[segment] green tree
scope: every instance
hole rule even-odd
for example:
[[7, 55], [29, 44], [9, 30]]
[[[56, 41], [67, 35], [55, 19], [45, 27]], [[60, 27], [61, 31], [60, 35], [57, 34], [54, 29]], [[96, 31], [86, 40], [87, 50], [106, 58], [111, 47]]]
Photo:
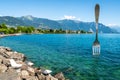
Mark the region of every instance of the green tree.
[[4, 23], [0, 25], [0, 28], [5, 29], [7, 29], [7, 27], [5, 23]]
[[52, 29], [50, 29], [49, 32], [52, 33], [55, 31]]
[[16, 31], [19, 33], [23, 32], [22, 31], [22, 26], [17, 26], [17, 27]]
[[9, 34], [12, 34], [17, 33], [16, 29], [12, 27], [10, 27], [9, 30]]

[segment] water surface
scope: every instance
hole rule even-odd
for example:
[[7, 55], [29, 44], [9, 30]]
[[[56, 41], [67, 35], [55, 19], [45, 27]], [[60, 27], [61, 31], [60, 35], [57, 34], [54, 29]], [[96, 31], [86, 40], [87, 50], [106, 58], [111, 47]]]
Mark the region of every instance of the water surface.
[[101, 46], [101, 55], [98, 57], [96, 57], [92, 56], [92, 48], [91, 50], [92, 44], [95, 38], [93, 34], [41, 34], [39, 35], [28, 35], [14, 36], [2, 38], [0, 40], [0, 45], [5, 46], [13, 48], [12, 49], [25, 54], [29, 60], [33, 61], [35, 64], [35, 66], [42, 67], [53, 70], [53, 74], [61, 71], [65, 74], [65, 77], [69, 78], [72, 80], [120, 80], [120, 34], [101, 34], [99, 35], [99, 39]]

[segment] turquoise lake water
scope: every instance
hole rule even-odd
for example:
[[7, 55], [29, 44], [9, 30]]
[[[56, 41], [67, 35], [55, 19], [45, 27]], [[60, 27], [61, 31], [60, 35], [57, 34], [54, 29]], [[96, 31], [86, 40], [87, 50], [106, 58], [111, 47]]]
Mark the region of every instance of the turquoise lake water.
[[94, 36], [96, 36], [93, 34], [42, 34], [38, 35], [28, 35], [14, 36], [2, 38], [0, 40], [0, 45], [9, 47], [16, 51], [23, 53], [27, 56], [28, 60], [30, 60], [35, 63], [35, 66], [42, 67], [53, 70], [53, 74], [54, 74], [61, 71], [64, 73], [65, 77], [69, 78], [71, 80], [120, 80], [120, 34], [100, 34], [99, 36], [99, 40], [101, 44], [101, 53], [99, 57], [94, 57], [92, 54], [92, 45], [95, 38]]

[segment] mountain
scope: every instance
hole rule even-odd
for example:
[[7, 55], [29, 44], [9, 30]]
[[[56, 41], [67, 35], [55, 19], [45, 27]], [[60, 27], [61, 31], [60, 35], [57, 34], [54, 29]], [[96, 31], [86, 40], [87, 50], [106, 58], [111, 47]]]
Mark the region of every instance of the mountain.
[[0, 25], [2, 23], [6, 23], [8, 25], [13, 26], [17, 26], [21, 25], [25, 26], [26, 24], [22, 21], [17, 18], [9, 16], [2, 16], [4, 17], [0, 16]]
[[54, 29], [60, 29], [61, 27], [61, 25], [57, 22], [56, 21], [47, 19], [34, 17], [30, 16], [23, 16], [18, 19], [24, 22], [25, 23], [27, 24], [25, 25], [33, 26], [37, 28], [41, 28]]
[[[95, 23], [93, 22], [85, 22], [70, 20], [61, 20], [59, 21], [58, 21], [62, 26], [63, 29], [67, 29], [76, 30], [83, 30], [88, 31], [95, 32]], [[107, 26], [104, 25], [100, 23], [98, 25], [99, 28], [99, 32], [102, 33], [116, 33], [117, 31], [112, 29]]]
[[[32, 17], [34, 16], [29, 15], [27, 16], [18, 17], [4, 16], [0, 17], [0, 24], [2, 23], [6, 23], [7, 25], [15, 27], [18, 26], [34, 26], [36, 28], [52, 29], [56, 29], [71, 30], [83, 30], [88, 31], [95, 32], [95, 23], [93, 22], [85, 22], [73, 20], [66, 20], [68, 19], [62, 20], [53, 20], [42, 18]], [[117, 33], [117, 32], [116, 30], [111, 28], [108, 26], [106, 26], [101, 23], [100, 22], [98, 26], [99, 28], [99, 32], [106, 33]]]
[[116, 30], [119, 34], [120, 32], [120, 26], [116, 25], [114, 26], [110, 26], [111, 29]]

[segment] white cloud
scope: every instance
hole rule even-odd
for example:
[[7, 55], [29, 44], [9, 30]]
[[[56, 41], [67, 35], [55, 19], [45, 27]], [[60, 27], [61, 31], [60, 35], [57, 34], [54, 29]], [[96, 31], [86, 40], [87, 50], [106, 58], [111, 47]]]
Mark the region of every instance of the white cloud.
[[64, 15], [64, 18], [67, 19], [75, 19], [77, 17], [73, 16], [70, 16]]
[[114, 27], [115, 26], [119, 26], [116, 24], [109, 24], [106, 26]]
[[76, 18], [76, 16], [64, 15], [64, 17], [62, 19], [74, 20], [80, 20], [80, 18]]

